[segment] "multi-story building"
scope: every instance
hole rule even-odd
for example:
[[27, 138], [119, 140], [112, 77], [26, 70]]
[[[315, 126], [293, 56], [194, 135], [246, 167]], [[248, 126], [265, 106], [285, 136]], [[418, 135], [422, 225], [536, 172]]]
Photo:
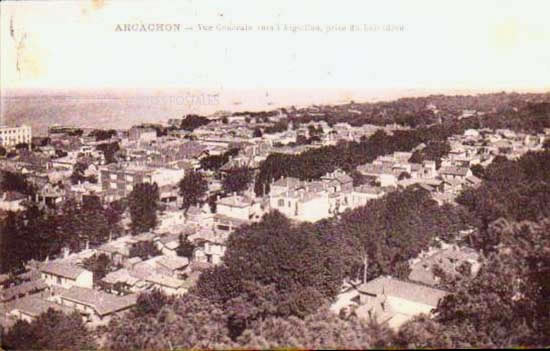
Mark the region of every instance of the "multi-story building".
[[113, 201], [126, 196], [130, 193], [137, 184], [144, 183], [153, 183], [152, 177], [154, 170], [144, 167], [125, 167], [118, 165], [110, 165], [105, 167], [100, 168], [100, 181], [105, 198], [108, 201]]
[[4, 126], [0, 126], [0, 144], [4, 147], [12, 147], [18, 144], [22, 143], [26, 143], [30, 146], [32, 138], [32, 131], [30, 126], [23, 125], [21, 126], [12, 127]]
[[127, 196], [137, 184], [144, 183], [156, 183], [161, 190], [161, 198], [164, 190], [176, 185], [185, 176], [185, 171], [181, 169], [159, 168], [155, 169], [142, 166], [130, 166], [126, 167], [119, 165], [111, 165], [100, 168], [100, 181], [106, 201], [112, 201]]

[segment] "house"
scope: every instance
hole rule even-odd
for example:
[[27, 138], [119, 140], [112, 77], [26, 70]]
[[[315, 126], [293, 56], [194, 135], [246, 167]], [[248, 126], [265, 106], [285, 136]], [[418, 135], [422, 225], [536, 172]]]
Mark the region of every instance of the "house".
[[223, 231], [228, 233], [231, 232], [242, 225], [250, 223], [250, 221], [232, 217], [227, 216], [223, 214], [217, 213], [214, 216], [214, 228], [219, 231]]
[[137, 298], [137, 294], [131, 294], [124, 296], [118, 296], [104, 292], [87, 288], [74, 286], [69, 289], [60, 291], [58, 295], [55, 295], [52, 299], [64, 306], [73, 308], [81, 314], [89, 323], [106, 325], [113, 316], [126, 312], [136, 304]]
[[303, 185], [303, 182], [297, 178], [289, 177], [283, 177], [270, 184], [270, 190], [269, 195], [277, 195], [288, 191], [297, 189]]
[[437, 307], [440, 300], [448, 294], [446, 291], [414, 283], [401, 280], [388, 276], [380, 276], [358, 287], [359, 299], [359, 306], [356, 311], [358, 316], [364, 318], [374, 318], [380, 323], [386, 323], [393, 328], [397, 328], [416, 315], [423, 313], [430, 315], [433, 309]]
[[175, 256], [160, 256], [160, 258], [155, 261], [157, 266], [157, 272], [164, 275], [172, 277], [176, 277], [176, 278], [182, 274], [184, 269], [189, 265], [189, 259], [185, 257]]
[[334, 191], [351, 191], [353, 187], [353, 179], [343, 171], [338, 169], [333, 172], [327, 174], [321, 178], [321, 181], [330, 182], [334, 181], [337, 187]]
[[470, 169], [465, 167], [455, 167], [449, 166], [447, 167], [442, 167], [439, 171], [440, 176], [445, 180], [454, 180], [465, 181], [466, 178], [472, 176], [472, 173]]
[[124, 166], [117, 164], [112, 164], [100, 168], [100, 175], [99, 183], [100, 183], [108, 201], [115, 200], [127, 196], [137, 184], [144, 183], [153, 183], [153, 176], [154, 170], [143, 166]]
[[5, 191], [0, 196], [0, 210], [11, 211], [21, 211], [25, 209], [22, 204], [27, 198], [27, 196], [21, 193], [14, 191]]
[[51, 262], [46, 264], [40, 269], [41, 277], [48, 286], [54, 286], [68, 289], [72, 287], [91, 288], [93, 287], [93, 273], [80, 267], [65, 263]]
[[479, 258], [479, 254], [474, 250], [469, 248], [459, 247], [456, 245], [445, 245], [440, 248], [431, 248], [427, 252], [423, 252], [416, 258], [410, 261], [410, 267], [411, 271], [408, 277], [409, 280], [431, 286], [435, 286], [439, 283], [440, 279], [434, 272], [436, 265], [445, 275], [453, 277], [457, 275], [462, 268], [470, 270], [467, 274], [474, 276], [478, 273], [480, 267]]
[[73, 309], [41, 298], [36, 296], [28, 296], [17, 300], [7, 306], [8, 315], [22, 321], [31, 322], [43, 313], [46, 313], [50, 309], [68, 314], [74, 313]]
[[48, 183], [40, 189], [36, 194], [36, 202], [41, 203], [50, 207], [55, 207], [62, 203], [65, 199], [65, 191], [58, 186]]
[[117, 286], [123, 287], [122, 289], [130, 292], [135, 293], [139, 292], [145, 289], [148, 285], [145, 281], [135, 277], [131, 275], [128, 269], [123, 268], [116, 271], [108, 273], [102, 280], [102, 286], [107, 292], [112, 293], [118, 293]]
[[357, 167], [357, 171], [366, 176], [374, 177], [379, 182], [381, 187], [388, 186], [396, 186], [398, 178], [393, 171], [391, 166], [375, 164], [366, 164]]
[[44, 281], [40, 279], [34, 280], [25, 282], [8, 288], [0, 290], [0, 302], [2, 303], [16, 299], [25, 296], [30, 295], [44, 291], [48, 287]]
[[154, 274], [144, 279], [148, 282], [152, 284], [152, 288], [157, 288], [164, 292], [165, 294], [170, 295], [181, 295], [186, 293], [189, 287], [189, 285], [183, 280], [161, 274]]
[[220, 231], [203, 228], [196, 233], [189, 236], [188, 239], [195, 247], [193, 255], [193, 260], [196, 262], [204, 262], [216, 265], [220, 263], [226, 249], [225, 243], [229, 235], [228, 231]]
[[385, 194], [383, 190], [379, 187], [375, 187], [365, 184], [355, 187], [354, 186], [351, 196], [351, 207], [354, 208], [366, 205], [369, 200], [381, 198]]
[[231, 196], [219, 199], [216, 202], [216, 208], [217, 214], [240, 220], [246, 221], [259, 220], [261, 213], [260, 208], [260, 204], [255, 202], [254, 200], [248, 197], [234, 194]]
[[279, 211], [289, 218], [304, 221], [314, 222], [324, 218], [330, 217], [334, 213], [335, 208], [329, 197], [329, 193], [326, 191], [309, 191], [309, 189], [298, 189], [300, 190], [289, 191], [275, 195], [270, 195], [269, 199], [270, 207]]
[[104, 254], [110, 258], [115, 264], [122, 264], [125, 260], [129, 258], [129, 248], [126, 244], [119, 241], [113, 241], [115, 242], [107, 243], [103, 244], [96, 248], [96, 251], [98, 255]]
[[148, 128], [132, 127], [129, 131], [129, 141], [149, 142], [154, 140], [157, 138], [157, 134], [156, 130], [152, 128]]
[[179, 246], [179, 234], [169, 234], [165, 235], [159, 237], [155, 239], [155, 243], [157, 247], [163, 255], [168, 256], [178, 256], [176, 251]]
[[477, 188], [481, 185], [482, 181], [481, 179], [473, 175], [471, 176], [466, 177], [466, 185], [473, 188]]

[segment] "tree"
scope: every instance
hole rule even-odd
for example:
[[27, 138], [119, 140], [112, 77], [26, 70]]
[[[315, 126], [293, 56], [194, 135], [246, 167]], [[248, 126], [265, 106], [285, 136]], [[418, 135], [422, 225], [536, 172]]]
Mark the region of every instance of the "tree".
[[398, 180], [410, 179], [411, 177], [411, 175], [407, 172], [404, 171], [400, 173], [398, 177]]
[[139, 293], [135, 307], [132, 311], [133, 316], [138, 318], [149, 315], [155, 315], [166, 305], [174, 303], [175, 299], [172, 297], [167, 295], [158, 289], [155, 289], [150, 292]]
[[260, 138], [264, 135], [263, 134], [260, 128], [259, 129], [258, 127], [254, 129], [253, 133], [253, 137], [256, 138]]
[[116, 159], [115, 155], [120, 149], [118, 142], [114, 142], [110, 143], [106, 143], [100, 144], [96, 146], [96, 149], [103, 152], [105, 159], [106, 164], [115, 163], [116, 163]]
[[7, 151], [4, 147], [0, 145], [0, 157], [2, 157], [6, 156], [7, 152]]
[[20, 320], [2, 337], [2, 346], [12, 349], [27, 350], [57, 350], [80, 349], [94, 349], [96, 345], [92, 337], [90, 332], [86, 327], [79, 313], [75, 312], [71, 315], [67, 315], [59, 311], [56, 311], [50, 308], [47, 312], [43, 313], [30, 323]]
[[86, 170], [88, 167], [88, 165], [82, 162], [76, 162], [73, 167], [73, 172], [70, 177], [72, 185], [73, 184], [77, 184], [84, 181], [88, 179], [84, 174]]
[[157, 184], [142, 183], [136, 185], [132, 191], [128, 196], [128, 206], [130, 210], [131, 220], [130, 226], [133, 233], [135, 234], [148, 231], [157, 226], [157, 213], [159, 197], [159, 190]]
[[31, 196], [35, 196], [34, 195], [36, 191], [36, 187], [31, 183], [27, 180], [26, 176], [20, 173], [16, 173], [8, 171], [0, 171], [0, 189], [4, 191], [14, 191]]
[[188, 131], [192, 131], [197, 128], [210, 123], [210, 119], [200, 116], [192, 114], [188, 115], [181, 121], [180, 128]]
[[550, 278], [550, 239], [547, 234], [550, 227], [550, 220], [546, 219], [540, 223], [526, 222], [519, 223], [503, 221], [498, 225], [497, 239], [494, 243], [495, 249], [488, 255], [476, 277], [457, 284], [454, 290], [442, 300], [435, 311], [435, 318], [431, 320], [423, 317], [418, 317], [402, 326], [396, 340], [397, 346], [414, 348], [421, 347], [465, 348], [478, 347], [499, 348], [508, 347], [543, 347], [550, 343], [547, 331], [550, 326], [550, 312], [547, 307], [547, 300], [550, 289], [548, 282]]
[[228, 170], [227, 174], [223, 180], [222, 185], [223, 189], [226, 193], [241, 192], [247, 189], [248, 185], [252, 180], [252, 174], [251, 170], [247, 167], [236, 167]]
[[179, 183], [179, 193], [183, 198], [183, 202], [182, 207], [187, 214], [187, 210], [192, 206], [202, 203], [204, 197], [208, 189], [208, 184], [206, 180], [202, 174], [195, 171], [191, 171], [185, 175]]
[[230, 318], [230, 328], [232, 337], [238, 336], [252, 321], [270, 316], [295, 316], [304, 317], [317, 310], [319, 305], [335, 296], [339, 290], [343, 275], [343, 256], [333, 249], [336, 245], [331, 238], [317, 231], [317, 227], [311, 224], [293, 226], [288, 218], [278, 212], [272, 212], [264, 216], [261, 222], [240, 227], [228, 239], [223, 264], [203, 273], [197, 282], [196, 293], [212, 302], [223, 306]]
[[98, 282], [102, 279], [109, 273], [113, 270], [114, 264], [108, 256], [104, 254], [95, 254], [88, 258], [84, 259], [82, 263], [84, 268], [92, 272], [93, 272], [93, 276], [94, 282]]
[[94, 136], [96, 140], [97, 141], [101, 141], [111, 139], [112, 137], [117, 135], [117, 134], [116, 130], [111, 129], [107, 130], [101, 129], [96, 129], [89, 133], [89, 136]]
[[[344, 320], [326, 308], [322, 309], [314, 314], [302, 319], [296, 317], [280, 318], [271, 317], [263, 321], [258, 322], [248, 329], [237, 339], [236, 344], [239, 348], [252, 349], [360, 349], [366, 349], [382, 347], [387, 345], [391, 342], [393, 334], [389, 328], [376, 326], [373, 322], [369, 322], [355, 318]], [[377, 334], [384, 334], [384, 340]]]
[[138, 257], [144, 260], [161, 255], [162, 253], [157, 247], [153, 241], [140, 241], [131, 246], [129, 252], [129, 257]]
[[[157, 305], [158, 298], [151, 299], [146, 303], [147, 309], [139, 308], [135, 311], [143, 310], [139, 314], [131, 313], [121, 318], [114, 318], [109, 325], [106, 348], [120, 350], [127, 350], [134, 349], [138, 350], [149, 349], [159, 350], [176, 349], [224, 349], [233, 348], [232, 343], [228, 336], [227, 315], [221, 310], [207, 300], [191, 294], [187, 294], [172, 301], [165, 301]], [[143, 305], [139, 297], [138, 306]]]
[[25, 143], [17, 143], [15, 146], [16, 149], [19, 150], [24, 150], [22, 149], [28, 150], [29, 148], [29, 144]]
[[194, 253], [195, 247], [188, 239], [186, 235], [184, 238], [182, 234], [180, 234], [178, 238], [179, 242], [179, 246], [176, 250], [178, 256], [187, 257], [190, 261], [192, 258]]
[[473, 175], [479, 178], [483, 179], [485, 174], [484, 175], [485, 171], [484, 167], [478, 164], [476, 164], [472, 166], [471, 165], [470, 170], [471, 170]]

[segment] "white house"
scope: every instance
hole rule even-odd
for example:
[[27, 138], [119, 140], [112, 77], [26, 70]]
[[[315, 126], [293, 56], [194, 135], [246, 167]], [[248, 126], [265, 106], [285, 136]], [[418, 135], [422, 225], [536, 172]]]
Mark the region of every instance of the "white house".
[[361, 285], [358, 289], [360, 306], [356, 311], [358, 316], [364, 318], [374, 318], [380, 323], [386, 323], [393, 328], [397, 328], [416, 315], [421, 314], [426, 314], [431, 315], [433, 309], [437, 307], [439, 301], [447, 295], [445, 291], [410, 282], [403, 281], [389, 276], [381, 276]]
[[69, 289], [73, 287], [92, 288], [93, 286], [93, 273], [80, 267], [64, 263], [51, 262], [46, 264], [40, 269], [41, 277], [48, 286], [55, 286]]

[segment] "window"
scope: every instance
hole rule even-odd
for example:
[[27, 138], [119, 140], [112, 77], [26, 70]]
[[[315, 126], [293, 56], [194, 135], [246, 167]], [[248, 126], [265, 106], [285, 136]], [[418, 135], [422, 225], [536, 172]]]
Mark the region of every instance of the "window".
[[126, 179], [128, 182], [132, 182], [134, 181], [134, 177], [130, 175], [128, 175], [127, 174]]
[[283, 207], [284, 205], [284, 199], [279, 199], [278, 201], [278, 205], [279, 207]]
[[127, 191], [132, 191], [133, 190], [133, 186], [131, 185], [127, 185], [126, 187]]
[[117, 174], [110, 174], [110, 179], [115, 180], [117, 179]]
[[291, 206], [291, 202], [289, 200], [288, 205], [289, 209]]
[[57, 284], [60, 285], [62, 284], [62, 280], [61, 277], [57, 277]]
[[110, 183], [110, 188], [113, 189], [117, 189], [117, 184], [115, 183]]

